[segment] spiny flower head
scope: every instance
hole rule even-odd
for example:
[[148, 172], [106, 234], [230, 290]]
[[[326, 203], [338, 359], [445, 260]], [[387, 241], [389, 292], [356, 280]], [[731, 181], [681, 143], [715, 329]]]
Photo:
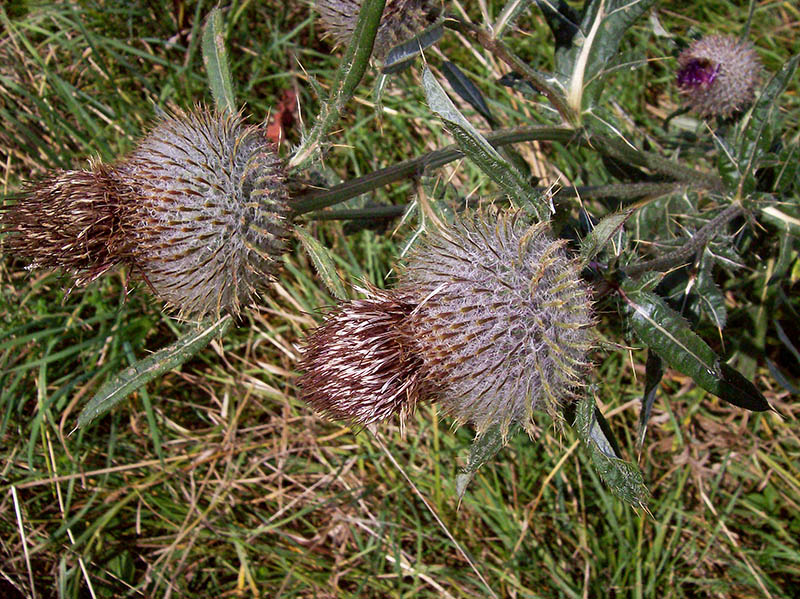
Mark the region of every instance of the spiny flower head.
[[288, 207], [284, 176], [277, 156], [261, 129], [243, 126], [239, 116], [223, 115], [205, 110], [197, 110], [191, 113], [164, 117], [139, 144], [131, 156], [117, 167], [116, 173], [134, 204], [126, 213], [126, 228], [135, 246], [135, 262], [142, 275], [159, 296], [185, 315], [219, 314], [223, 309], [235, 313], [253, 298], [256, 291], [274, 277], [286, 240]]
[[533, 432], [533, 409], [557, 414], [557, 408], [572, 400], [588, 368], [587, 353], [592, 345], [591, 330], [593, 322], [588, 288], [581, 279], [579, 264], [567, 255], [564, 241], [554, 239], [546, 223], [528, 226], [516, 214], [496, 217], [480, 212], [470, 218], [462, 218], [446, 230], [435, 231], [426, 236], [408, 260], [399, 282], [401, 288], [415, 289], [422, 302], [412, 323], [416, 342], [421, 349], [423, 376], [436, 381], [441, 390], [436, 397], [446, 412], [460, 422], [473, 422], [479, 434], [497, 424], [505, 434], [513, 421]]
[[371, 288], [366, 291], [367, 298], [342, 303], [328, 314], [324, 322], [307, 340], [300, 367], [305, 373], [299, 381], [303, 399], [317, 411], [331, 418], [366, 424], [385, 419], [397, 412], [409, 413], [420, 399], [429, 393], [431, 385], [420, 376], [422, 360], [412, 335], [410, 317], [416, 305], [412, 297], [396, 291], [385, 291]]
[[678, 62], [680, 67], [677, 76], [678, 85], [691, 107], [702, 116], [712, 116], [717, 115], [725, 117], [742, 108], [752, 101], [761, 70], [761, 63], [751, 43], [738, 40], [732, 36], [710, 35], [696, 41], [679, 55]]
[[225, 115], [199, 108], [192, 112], [162, 117], [129, 157], [113, 165], [93, 164], [91, 170], [60, 172], [30, 187], [0, 218], [0, 231], [9, 233], [7, 247], [32, 260], [32, 266], [61, 267], [74, 272], [77, 284], [84, 285], [118, 264], [127, 264], [148, 283], [151, 289], [184, 317], [200, 317], [225, 311], [237, 313], [274, 274], [288, 234], [285, 222], [288, 206], [283, 173], [278, 159], [261, 129], [244, 127], [239, 116]]
[[407, 412], [422, 399], [436, 401], [459, 423], [472, 422], [480, 435], [496, 424], [504, 434], [516, 422], [533, 431], [533, 409], [557, 413], [557, 408], [573, 399], [587, 370], [593, 320], [588, 289], [579, 276], [579, 265], [567, 255], [563, 241], [554, 240], [546, 224], [529, 226], [516, 216], [495, 216], [483, 212], [457, 220], [449, 229], [429, 232], [403, 265], [396, 290], [338, 306], [307, 342], [301, 367], [306, 373], [300, 380], [303, 396], [316, 409], [332, 417], [359, 423], [373, 422], [399, 411]]
[[[373, 56], [378, 60], [383, 60], [393, 47], [412, 38], [435, 20], [440, 11], [440, 0], [387, 0], [376, 35], [373, 48]], [[321, 17], [323, 27], [328, 34], [332, 36], [337, 45], [347, 45], [352, 38], [363, 0], [317, 0], [316, 7]]]

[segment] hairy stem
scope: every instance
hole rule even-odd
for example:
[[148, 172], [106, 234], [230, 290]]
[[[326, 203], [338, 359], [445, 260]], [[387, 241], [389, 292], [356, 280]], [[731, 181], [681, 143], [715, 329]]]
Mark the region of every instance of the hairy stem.
[[338, 119], [342, 109], [352, 97], [368, 66], [376, 34], [385, 5], [386, 0], [376, 0], [369, 2], [364, 2], [361, 8], [351, 43], [347, 48], [331, 88], [329, 97], [321, 106], [313, 128], [289, 163], [289, 168], [299, 168], [307, 164], [318, 151], [319, 144]]
[[[292, 205], [293, 213], [297, 216], [337, 204], [367, 192], [414, 175], [421, 174], [426, 169], [437, 168], [464, 156], [461, 150], [455, 144], [379, 170], [359, 178], [350, 180], [326, 190], [313, 190], [297, 195]], [[486, 139], [495, 147], [526, 141], [547, 140], [568, 143], [577, 139], [576, 131], [569, 128], [555, 127], [532, 127], [501, 130], [486, 135]]]
[[735, 201], [693, 235], [691, 239], [680, 248], [661, 257], [638, 264], [624, 270], [629, 277], [635, 277], [647, 272], [667, 270], [683, 263], [705, 247], [707, 243], [731, 221], [745, 212], [741, 202]]
[[[671, 183], [627, 183], [592, 186], [565, 187], [553, 192], [553, 198], [556, 202], [562, 199], [576, 197], [587, 199], [614, 197], [623, 200], [631, 200], [643, 197], [658, 197], [684, 189], [689, 185], [683, 182]], [[323, 211], [307, 216], [311, 220], [365, 220], [401, 217], [409, 208], [409, 204], [378, 206], [360, 209], [329, 211]], [[533, 190], [539, 194], [545, 194], [551, 187], [537, 187]]]

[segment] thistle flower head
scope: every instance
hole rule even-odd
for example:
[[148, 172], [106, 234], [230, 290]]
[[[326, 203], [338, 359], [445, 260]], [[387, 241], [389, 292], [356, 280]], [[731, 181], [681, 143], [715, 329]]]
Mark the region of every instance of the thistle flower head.
[[411, 332], [409, 318], [415, 306], [413, 299], [399, 292], [369, 289], [365, 299], [342, 303], [329, 314], [323, 323], [307, 340], [300, 367], [305, 373], [299, 381], [303, 399], [315, 409], [329, 417], [361, 424], [366, 424], [385, 419], [397, 412], [407, 414], [429, 391], [430, 384], [420, 376], [421, 359]]
[[395, 291], [340, 305], [308, 340], [301, 367], [307, 373], [299, 380], [305, 398], [315, 409], [335, 418], [364, 423], [376, 421], [399, 411], [409, 412], [423, 398], [438, 402], [458, 423], [472, 422], [480, 435], [495, 424], [505, 433], [514, 421], [533, 431], [533, 409], [556, 413], [558, 407], [574, 398], [588, 366], [587, 355], [591, 345], [592, 318], [588, 288], [580, 279], [578, 263], [567, 256], [563, 241], [554, 240], [545, 224], [528, 226], [515, 216], [494, 217], [482, 212], [472, 217], [458, 220], [448, 230], [429, 233], [405, 263]]
[[677, 76], [678, 85], [691, 107], [702, 116], [728, 116], [747, 105], [753, 99], [754, 91], [759, 79], [761, 64], [752, 44], [746, 41], [740, 41], [731, 36], [711, 35], [696, 41], [679, 55], [678, 62], [680, 67]]
[[287, 235], [286, 217], [288, 213], [287, 195], [279, 159], [260, 129], [244, 127], [239, 117], [198, 110], [192, 113], [164, 117], [140, 143], [134, 152], [116, 168], [116, 173], [135, 204], [126, 214], [127, 231], [134, 243], [136, 265], [157, 294], [184, 315], [219, 314], [223, 309], [235, 313], [252, 299], [257, 289], [274, 277]]
[[[387, 0], [379, 27], [377, 31], [373, 48], [373, 56], [378, 60], [383, 60], [393, 47], [412, 38], [435, 20], [440, 10], [440, 0]], [[352, 38], [363, 0], [316, 0], [316, 8], [320, 15], [323, 27], [334, 40], [337, 45], [347, 45]]]
[[592, 317], [588, 287], [581, 281], [578, 263], [567, 256], [564, 241], [553, 238], [546, 224], [528, 226], [515, 216], [494, 217], [481, 213], [458, 221], [449, 230], [430, 233], [410, 257], [399, 284], [404, 288], [413, 288], [424, 298], [413, 322], [414, 336], [421, 352], [424, 376], [436, 381], [442, 390], [437, 397], [446, 412], [460, 422], [472, 421], [480, 434], [496, 424], [505, 433], [514, 421], [533, 431], [533, 409], [557, 413], [558, 407], [573, 399], [588, 366], [587, 353], [591, 345]]
[[64, 268], [75, 272], [77, 284], [85, 284], [121, 262], [129, 265], [146, 280], [153, 291], [183, 316], [201, 317], [226, 311], [237, 313], [274, 274], [287, 236], [288, 197], [279, 160], [260, 129], [244, 127], [239, 117], [198, 109], [191, 113], [163, 117], [130, 156], [113, 165], [93, 164], [90, 171], [63, 171], [30, 187], [0, 218], [0, 231], [9, 233], [7, 247], [32, 260], [32, 266]]
[[10, 251], [30, 259], [32, 267], [62, 268], [75, 274], [77, 285], [87, 284], [124, 260], [129, 248], [122, 232], [120, 221], [120, 199], [114, 179], [104, 165], [96, 164], [90, 171], [61, 171], [29, 186], [14, 205], [6, 209], [0, 218], [0, 231], [8, 234], [6, 246]]

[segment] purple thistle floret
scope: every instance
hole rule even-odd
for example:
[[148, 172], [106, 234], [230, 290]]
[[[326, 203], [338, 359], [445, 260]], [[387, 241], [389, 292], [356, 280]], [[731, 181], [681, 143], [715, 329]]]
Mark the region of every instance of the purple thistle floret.
[[696, 87], [704, 85], [709, 86], [715, 81], [720, 70], [720, 65], [713, 66], [708, 60], [700, 59], [693, 59], [685, 66], [679, 70], [677, 77], [679, 87], [683, 88], [692, 87]]

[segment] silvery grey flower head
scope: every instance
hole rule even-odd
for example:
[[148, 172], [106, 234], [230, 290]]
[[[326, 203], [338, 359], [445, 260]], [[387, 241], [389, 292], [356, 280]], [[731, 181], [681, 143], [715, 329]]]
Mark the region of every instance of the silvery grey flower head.
[[252, 300], [257, 290], [274, 278], [287, 236], [288, 196], [279, 159], [260, 127], [243, 127], [240, 116], [198, 109], [190, 113], [163, 117], [126, 160], [117, 167], [116, 175], [136, 203], [125, 212], [126, 231], [133, 242], [135, 264], [155, 293], [184, 316], [202, 316], [227, 311], [235, 313]]
[[457, 422], [473, 422], [479, 435], [495, 425], [505, 434], [515, 421], [532, 433], [534, 409], [556, 415], [559, 408], [573, 399], [589, 367], [587, 354], [592, 344], [593, 319], [588, 288], [581, 278], [578, 262], [567, 255], [564, 240], [556, 240], [545, 223], [529, 226], [516, 214], [496, 217], [484, 212], [457, 220], [449, 229], [430, 232], [408, 259], [398, 285], [403, 289], [414, 289], [422, 302], [412, 322], [415, 340], [421, 349], [423, 376], [438, 383], [437, 401]]
[[679, 68], [677, 79], [678, 86], [692, 108], [702, 116], [718, 116], [726, 117], [744, 107], [753, 100], [755, 88], [760, 78], [761, 64], [757, 54], [749, 41], [740, 41], [732, 36], [710, 35], [692, 43], [678, 58]]
[[278, 157], [260, 128], [242, 126], [240, 117], [201, 109], [162, 117], [129, 157], [112, 166], [94, 163], [88, 171], [63, 171], [29, 187], [0, 218], [0, 230], [9, 233], [7, 247], [32, 261], [32, 266], [64, 268], [73, 272], [79, 285], [86, 284], [118, 264], [127, 264], [148, 283], [151, 289], [184, 317], [200, 317], [225, 311], [236, 313], [274, 276], [287, 234], [288, 198]]
[[[383, 60], [393, 47], [412, 38], [433, 22], [440, 12], [441, 0], [387, 0], [373, 46], [373, 56], [378, 60]], [[334, 40], [337, 45], [347, 45], [352, 38], [363, 0], [316, 0], [316, 8], [320, 15], [323, 27]]]
[[445, 230], [430, 231], [409, 257], [399, 277], [397, 289], [372, 298], [341, 304], [307, 341], [301, 368], [307, 372], [300, 380], [303, 395], [313, 407], [329, 416], [358, 423], [374, 422], [401, 410], [407, 412], [422, 399], [434, 400], [459, 423], [473, 422], [479, 435], [495, 425], [505, 434], [514, 422], [533, 432], [533, 410], [544, 410], [556, 415], [559, 407], [573, 399], [588, 368], [587, 354], [592, 344], [593, 321], [588, 288], [580, 278], [578, 263], [567, 255], [563, 241], [554, 240], [546, 224], [528, 226], [515, 215], [498, 217], [483, 212], [458, 220]]

